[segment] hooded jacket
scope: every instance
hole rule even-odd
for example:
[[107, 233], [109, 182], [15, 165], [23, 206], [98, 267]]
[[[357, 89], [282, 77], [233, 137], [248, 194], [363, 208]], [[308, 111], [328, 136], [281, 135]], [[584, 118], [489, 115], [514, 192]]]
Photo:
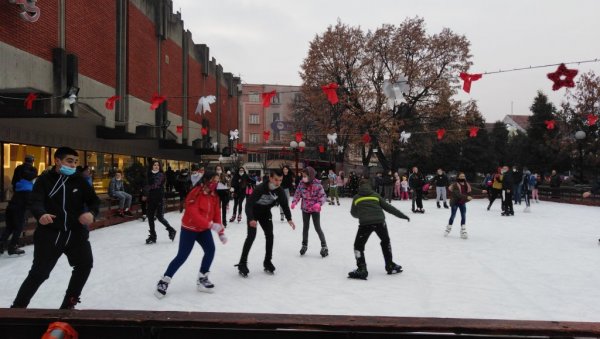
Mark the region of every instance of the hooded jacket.
[[88, 210], [94, 215], [98, 215], [98, 210], [100, 201], [94, 190], [81, 175], [77, 174], [66, 176], [57, 172], [54, 166], [50, 170], [39, 176], [34, 185], [33, 190], [30, 196], [30, 209], [37, 221], [43, 214], [51, 214], [56, 216], [52, 224], [42, 225], [38, 223], [38, 227], [47, 227], [66, 232], [75, 229], [86, 228], [79, 221], [79, 217]]
[[308, 172], [308, 183], [301, 181], [294, 195], [293, 199], [292, 204], [297, 204], [300, 199], [302, 199], [301, 208], [303, 212], [310, 213], [320, 212], [315, 210], [315, 204], [324, 205], [326, 201], [326, 195], [324, 189], [319, 180], [315, 178], [315, 170], [311, 167], [307, 167], [306, 171]]
[[291, 212], [288, 203], [287, 196], [281, 187], [279, 187], [274, 190], [270, 190], [268, 181], [257, 185], [252, 194], [248, 196], [245, 208], [245, 212], [248, 220], [257, 220], [258, 217], [271, 216], [270, 209], [278, 203], [281, 207], [285, 216], [288, 221], [292, 220]]
[[352, 216], [359, 219], [359, 225], [368, 225], [377, 224], [385, 222], [385, 217], [384, 210], [400, 218], [409, 220], [409, 217], [405, 215], [400, 211], [384, 200], [379, 194], [375, 193], [369, 183], [362, 183], [359, 188], [358, 194], [353, 197], [351, 212]]

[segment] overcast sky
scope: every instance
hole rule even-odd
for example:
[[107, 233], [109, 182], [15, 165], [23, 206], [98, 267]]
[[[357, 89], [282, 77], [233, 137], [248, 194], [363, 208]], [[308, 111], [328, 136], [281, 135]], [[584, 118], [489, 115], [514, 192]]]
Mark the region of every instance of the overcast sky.
[[[493, 1], [471, 0], [331, 0], [327, 1], [309, 0], [220, 0], [216, 1], [174, 0], [174, 11], [181, 10], [185, 28], [191, 31], [195, 43], [206, 43], [210, 48], [211, 57], [215, 57], [225, 71], [241, 76], [244, 83], [300, 85], [301, 81], [298, 74], [302, 60], [306, 57], [309, 43], [317, 34], [322, 34], [329, 25], [335, 25], [338, 18], [347, 24], [360, 26], [365, 30], [373, 30], [385, 23], [398, 25], [407, 17], [424, 17], [429, 34], [435, 34], [445, 26], [470, 39], [473, 65], [470, 72], [474, 73], [600, 58], [600, 0], [513, 0]], [[488, 122], [498, 120], [511, 113], [512, 102], [514, 114], [530, 114], [529, 109], [537, 90], [543, 90], [557, 106], [563, 100], [565, 89], [553, 92], [546, 74], [556, 69], [555, 67], [489, 75], [474, 83], [470, 95], [460, 94], [461, 99], [471, 98], [477, 100], [481, 111]], [[600, 62], [567, 66], [578, 69], [581, 73], [592, 70], [600, 75]]]

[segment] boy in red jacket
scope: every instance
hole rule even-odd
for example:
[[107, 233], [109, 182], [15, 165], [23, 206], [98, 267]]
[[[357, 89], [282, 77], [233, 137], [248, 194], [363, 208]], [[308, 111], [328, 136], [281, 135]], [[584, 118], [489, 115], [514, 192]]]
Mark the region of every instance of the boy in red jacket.
[[198, 291], [212, 293], [214, 290], [214, 285], [208, 280], [208, 273], [214, 257], [215, 247], [211, 230], [217, 231], [220, 240], [224, 245], [227, 241], [222, 224], [220, 209], [220, 202], [216, 190], [219, 179], [218, 174], [206, 175], [202, 178], [202, 183], [193, 188], [187, 196], [185, 200], [185, 212], [182, 219], [182, 223], [178, 253], [169, 265], [162, 279], [158, 282], [155, 295], [159, 299], [165, 297], [167, 289], [172, 277], [187, 259], [193, 247], [195, 242], [199, 243], [204, 251], [204, 255], [201, 265], [197, 280], [197, 285]]

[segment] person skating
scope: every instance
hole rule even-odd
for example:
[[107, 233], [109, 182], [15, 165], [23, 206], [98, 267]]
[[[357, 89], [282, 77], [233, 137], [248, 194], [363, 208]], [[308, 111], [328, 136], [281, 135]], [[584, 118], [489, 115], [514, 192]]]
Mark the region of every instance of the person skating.
[[350, 174], [348, 182], [348, 187], [350, 191], [351, 196], [357, 195], [359, 187], [360, 183], [360, 179], [358, 175], [353, 171], [351, 171]]
[[488, 212], [495, 200], [499, 197], [501, 198], [501, 207], [502, 211], [504, 211], [504, 205], [502, 202], [503, 201], [502, 196], [502, 187], [503, 177], [502, 168], [499, 167], [496, 174], [492, 177], [492, 184], [490, 188], [489, 189], [491, 190], [491, 194], [489, 197], [489, 203], [487, 207]]
[[448, 236], [450, 234], [457, 210], [460, 210], [461, 218], [461, 228], [460, 235], [462, 239], [467, 239], [468, 235], [466, 229], [466, 203], [472, 200], [471, 193], [471, 186], [466, 180], [465, 174], [461, 172], [457, 177], [457, 181], [449, 186], [450, 196], [451, 215], [445, 231], [444, 236]]
[[79, 301], [81, 293], [93, 266], [93, 258], [88, 229], [85, 225], [91, 224], [98, 211], [100, 200], [93, 189], [82, 176], [75, 174], [78, 157], [78, 152], [68, 147], [59, 147], [54, 154], [54, 166], [37, 178], [30, 197], [30, 210], [38, 223], [34, 235], [34, 252], [33, 263], [27, 277], [22, 284], [11, 307], [16, 308], [26, 308], [39, 287], [49, 276], [62, 254], [66, 255], [69, 263], [73, 268], [70, 280], [60, 308], [65, 309], [72, 309]]
[[367, 279], [368, 274], [366, 262], [364, 254], [365, 245], [372, 232], [375, 232], [381, 240], [381, 246], [385, 262], [385, 269], [388, 274], [393, 274], [402, 272], [402, 267], [393, 262], [393, 257], [389, 235], [386, 224], [384, 211], [392, 214], [400, 218], [410, 221], [410, 218], [387, 202], [378, 194], [374, 192], [367, 176], [361, 183], [358, 194], [353, 197], [351, 212], [352, 217], [359, 219], [359, 225], [354, 244], [354, 251], [357, 264], [357, 269], [348, 273], [348, 277], [354, 279]]
[[230, 197], [231, 179], [223, 169], [224, 168], [220, 165], [215, 166], [215, 171], [219, 178], [216, 191], [218, 196], [220, 200], [221, 216], [222, 223], [225, 228], [227, 225], [226, 213], [229, 205]]
[[149, 225], [149, 235], [146, 240], [146, 244], [154, 244], [157, 240], [157, 235], [155, 229], [155, 216], [166, 228], [170, 240], [174, 241], [177, 232], [168, 222], [164, 217], [164, 208], [165, 176], [161, 169], [161, 165], [159, 161], [153, 161], [152, 166], [147, 176], [147, 183], [144, 188], [146, 192], [145, 196], [147, 197], [147, 217]]
[[[0, 236], [0, 254], [3, 254], [6, 247], [8, 255], [22, 255], [26, 252], [19, 248], [19, 240], [26, 221], [26, 213], [28, 200], [33, 189], [33, 181], [37, 176], [37, 169], [33, 166], [35, 158], [31, 155], [27, 155], [24, 160], [24, 163], [16, 167], [11, 182], [14, 194], [8, 204], [5, 215], [6, 221], [6, 226], [3, 232]], [[11, 237], [9, 243], [7, 244], [9, 237]]]
[[266, 250], [263, 265], [266, 272], [272, 273], [276, 270], [272, 262], [273, 238], [273, 226], [271, 208], [278, 203], [283, 207], [285, 216], [291, 228], [295, 230], [295, 225], [292, 218], [286, 195], [280, 186], [283, 179], [283, 172], [278, 169], [270, 172], [269, 181], [259, 184], [247, 200], [245, 209], [247, 220], [247, 237], [244, 244], [240, 260], [237, 265], [240, 275], [247, 277], [249, 270], [247, 264], [248, 255], [256, 236], [258, 223], [263, 230], [266, 240]]
[[[423, 208], [422, 200], [423, 198], [423, 187], [425, 184], [425, 179], [419, 171], [417, 167], [413, 167], [412, 172], [409, 177], [408, 181], [411, 192], [412, 198], [412, 209], [413, 213], [424, 213], [425, 211]], [[414, 207], [416, 203], [416, 208]]]
[[316, 172], [312, 167], [307, 167], [302, 171], [303, 178], [296, 191], [290, 208], [294, 209], [298, 202], [302, 199], [301, 206], [303, 221], [302, 246], [299, 254], [304, 255], [307, 251], [309, 227], [310, 227], [310, 218], [312, 217], [315, 230], [317, 233], [321, 242], [321, 249], [320, 253], [322, 257], [326, 257], [329, 253], [325, 237], [320, 224], [320, 214], [321, 208], [327, 200], [325, 192], [319, 180], [315, 178]]
[[[288, 165], [284, 165], [282, 168], [283, 176], [281, 187], [286, 195], [289, 201], [289, 199], [293, 190], [295, 186], [294, 179], [294, 175]], [[283, 209], [280, 205], [279, 210], [280, 208], [280, 220], [282, 223], [285, 219], [285, 215], [283, 211]]]
[[330, 169], [328, 174], [329, 194], [330, 200], [329, 204], [334, 205], [337, 200], [337, 205], [340, 206], [339, 199], [338, 177], [335, 173], [333, 169]]
[[393, 196], [394, 182], [394, 178], [393, 174], [391, 170], [390, 170], [386, 173], [388, 174], [383, 175], [382, 182], [382, 187], [383, 197], [389, 202], [387, 203], [391, 203]]
[[524, 168], [524, 172], [523, 177], [521, 183], [522, 191], [524, 198], [526, 206], [524, 210], [524, 212], [529, 213], [530, 211], [531, 196], [533, 188], [534, 186], [535, 188], [536, 179], [534, 175], [528, 170]]
[[182, 218], [178, 253], [170, 263], [156, 287], [155, 296], [160, 299], [166, 295], [167, 289], [174, 275], [187, 259], [193, 248], [195, 241], [199, 243], [204, 253], [196, 281], [198, 291], [212, 293], [215, 285], [208, 279], [210, 269], [215, 253], [215, 246], [211, 230], [216, 231], [221, 242], [226, 245], [227, 240], [222, 223], [219, 198], [216, 192], [221, 177], [215, 173], [205, 175], [202, 183], [194, 187], [187, 195], [185, 201], [185, 212]]
[[441, 208], [440, 203], [443, 201], [444, 208], [448, 208], [447, 201], [447, 188], [449, 183], [447, 176], [441, 168], [438, 168], [436, 176], [432, 180], [436, 187], [436, 202], [437, 208]]
[[237, 214], [237, 219], [238, 223], [242, 220], [242, 206], [245, 199], [246, 199], [248, 187], [251, 187], [254, 182], [248, 175], [243, 167], [239, 167], [237, 174], [234, 175], [231, 182], [231, 193], [234, 200], [233, 214], [229, 222], [234, 222], [236, 219], [236, 212]]
[[515, 164], [512, 169], [511, 178], [512, 176], [513, 184], [513, 188], [512, 192], [515, 206], [517, 204], [521, 205], [522, 199], [522, 185], [523, 171], [518, 169], [518, 168]]
[[503, 212], [500, 214], [503, 216], [514, 216], [513, 203], [513, 198], [511, 194], [511, 190], [513, 189], [513, 183], [514, 179], [511, 172], [510, 172], [508, 167], [504, 166], [502, 169], [502, 196]]

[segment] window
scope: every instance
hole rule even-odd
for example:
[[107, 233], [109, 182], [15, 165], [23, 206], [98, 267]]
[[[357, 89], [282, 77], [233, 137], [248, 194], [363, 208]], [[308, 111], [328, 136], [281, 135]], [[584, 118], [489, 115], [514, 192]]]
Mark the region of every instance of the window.
[[260, 95], [255, 93], [254, 94], [250, 94], [248, 95], [249, 99], [249, 102], [253, 102], [257, 103], [260, 102]]
[[5, 191], [12, 190], [11, 181], [17, 166], [23, 164], [26, 155], [34, 155], [34, 162], [33, 166], [38, 170], [38, 175], [42, 173], [50, 164], [47, 164], [49, 156], [50, 149], [46, 147], [43, 147], [20, 144], [8, 143], [3, 144], [4, 157], [2, 162], [4, 171], [3, 186]]
[[253, 153], [249, 153], [248, 156], [248, 162], [261, 162], [261, 155], [259, 154]]
[[280, 100], [279, 93], [276, 94], [276, 95], [271, 98], [271, 103], [274, 104], [280, 104]]
[[258, 114], [250, 114], [249, 119], [249, 124], [258, 124], [260, 123], [259, 116]]
[[257, 134], [253, 133], [249, 135], [249, 142], [252, 143], [259, 143], [259, 134]]
[[[272, 139], [274, 141], [281, 141], [281, 137], [279, 129], [274, 129]], [[273, 113], [273, 122], [278, 121], [280, 121], [280, 113]]]

